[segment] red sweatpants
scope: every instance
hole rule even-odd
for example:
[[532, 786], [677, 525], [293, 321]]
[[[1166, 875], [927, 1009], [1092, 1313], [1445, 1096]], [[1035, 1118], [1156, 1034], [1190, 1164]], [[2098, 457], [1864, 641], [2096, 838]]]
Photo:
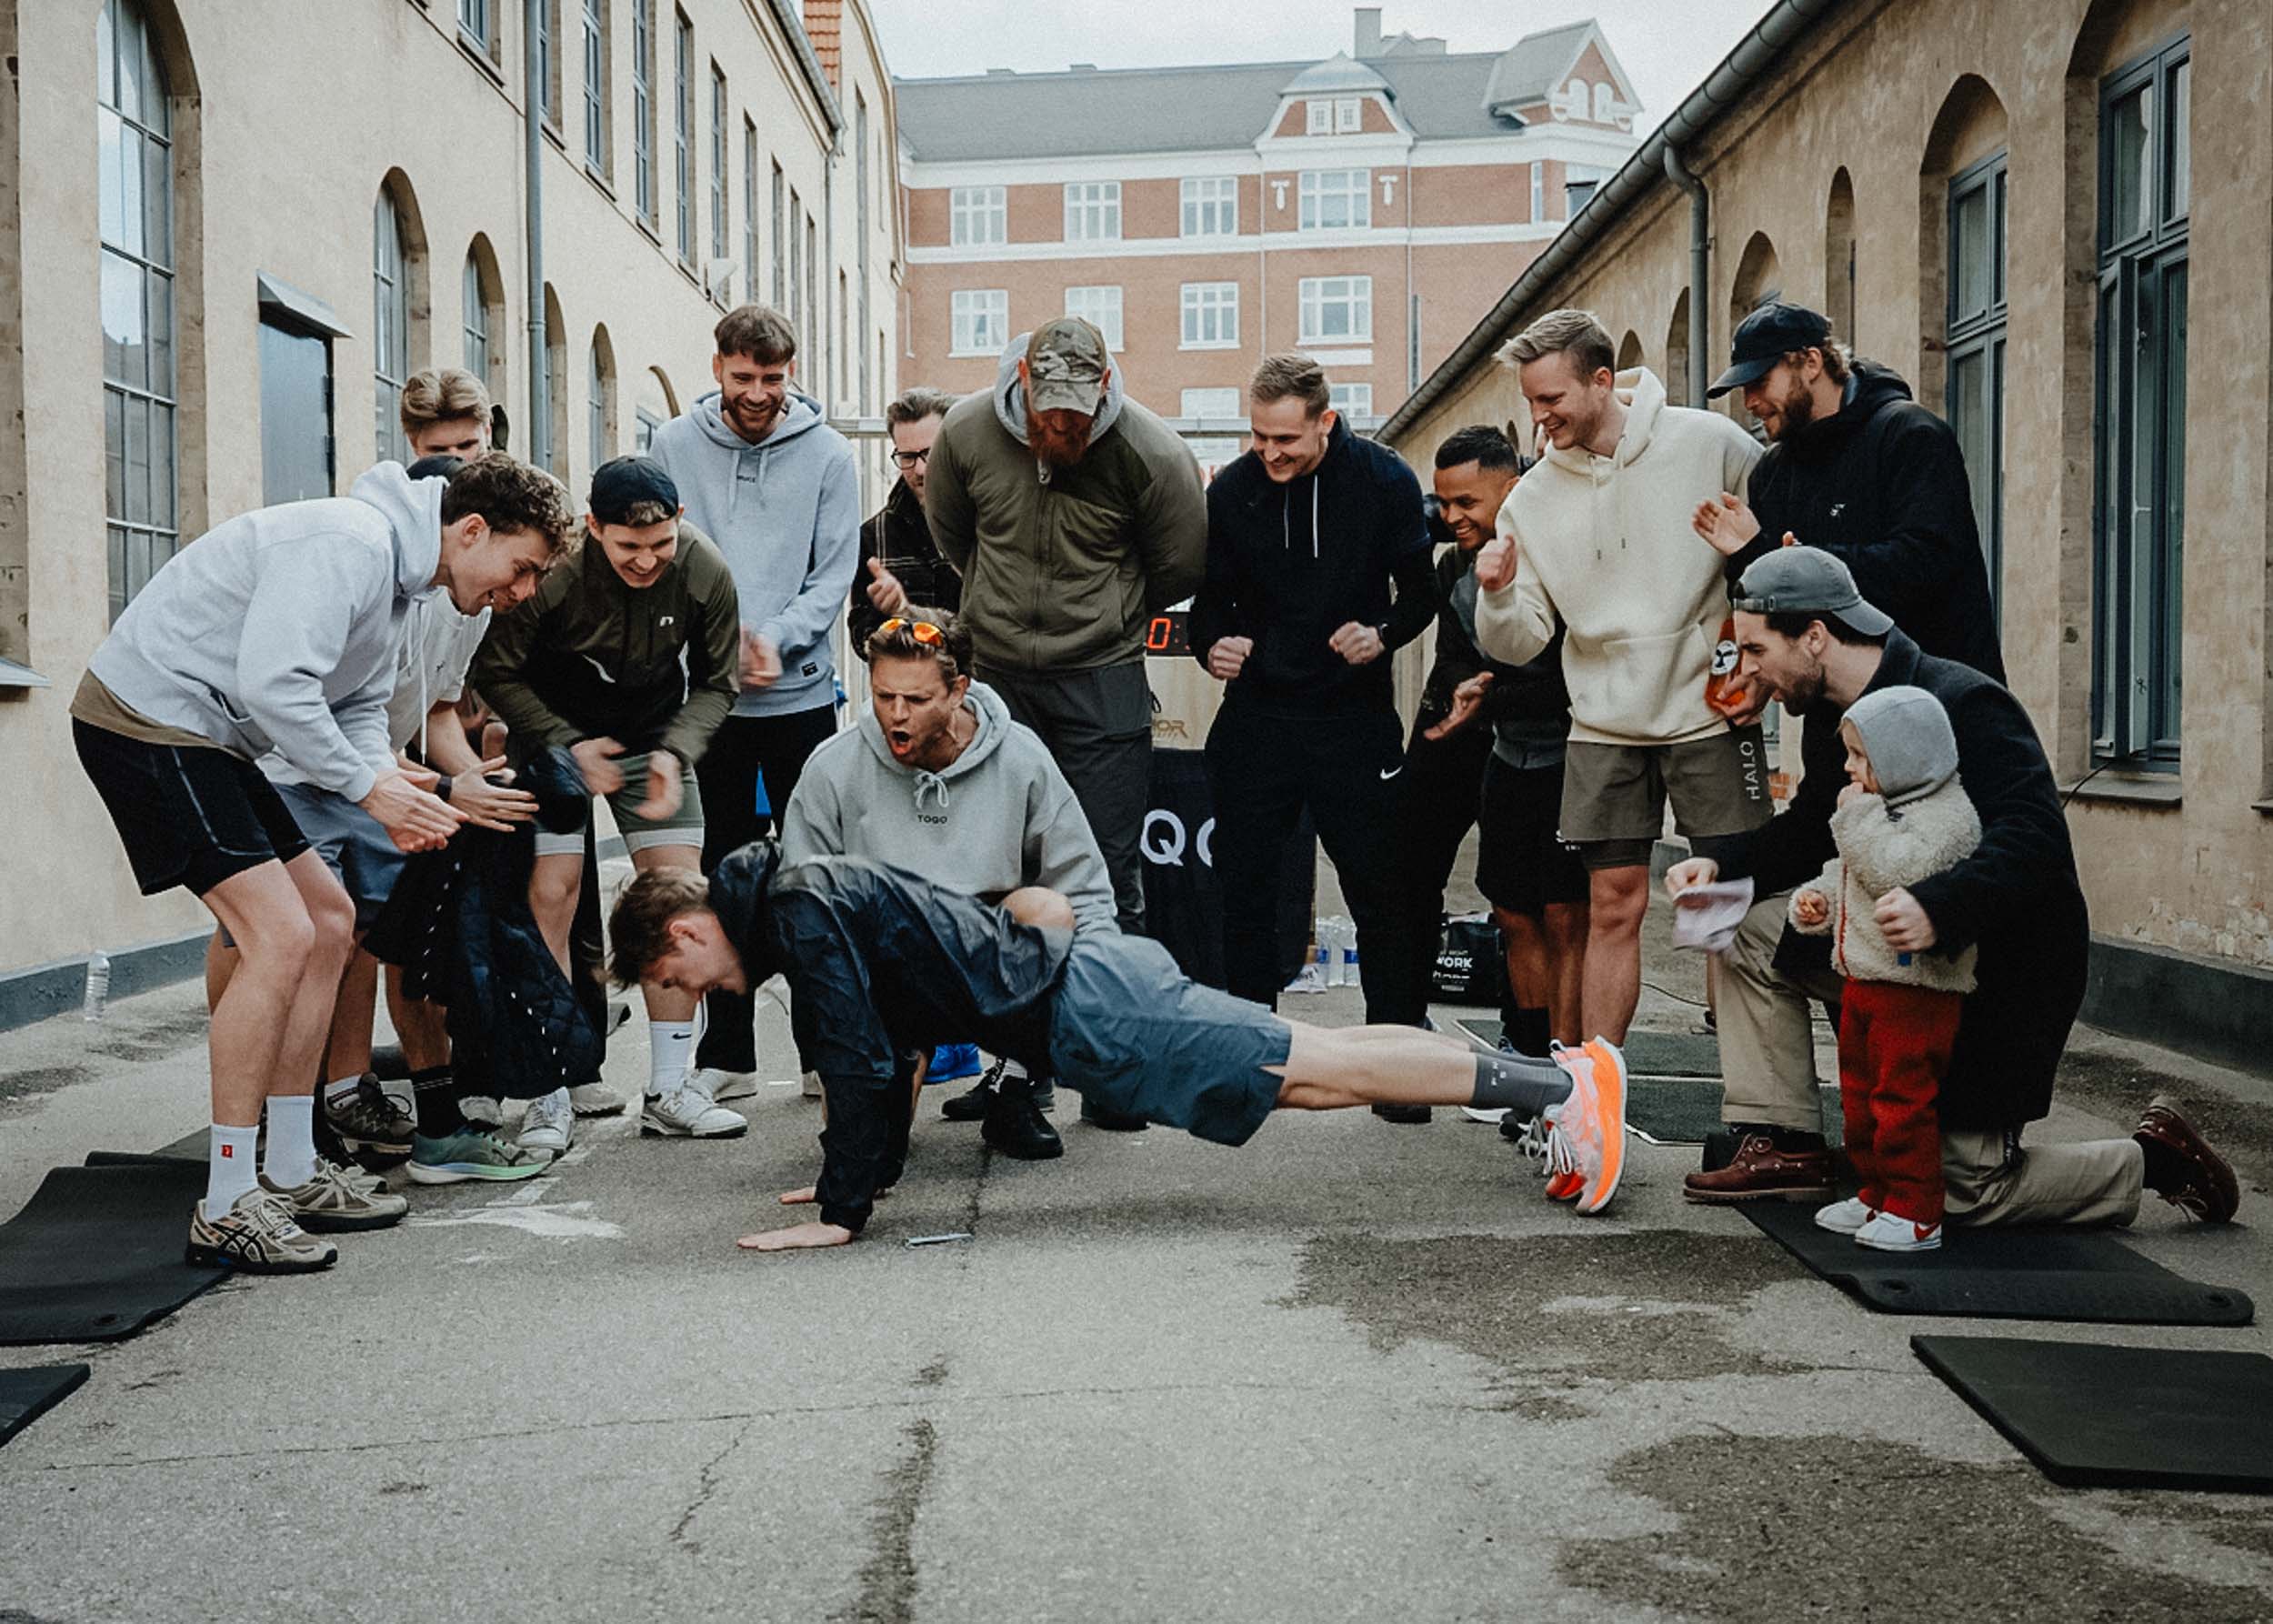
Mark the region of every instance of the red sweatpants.
[[1948, 1066], [1965, 1000], [1961, 994], [1896, 984], [1847, 980], [1842, 991], [1838, 1051], [1846, 1148], [1862, 1179], [1860, 1198], [1868, 1206], [1921, 1224], [1940, 1224], [1944, 1215], [1944, 1188], [1937, 1100], [1940, 1081]]

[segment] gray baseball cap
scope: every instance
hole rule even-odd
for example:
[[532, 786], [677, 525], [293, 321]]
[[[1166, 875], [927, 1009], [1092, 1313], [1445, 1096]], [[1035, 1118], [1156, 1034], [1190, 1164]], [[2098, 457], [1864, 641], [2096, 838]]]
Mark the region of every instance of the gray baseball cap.
[[1759, 557], [1744, 571], [1732, 601], [1733, 608], [1753, 613], [1829, 614], [1865, 636], [1881, 636], [1895, 628], [1891, 618], [1862, 597], [1846, 564], [1831, 553], [1808, 546], [1788, 546]]
[[1029, 408], [1037, 411], [1066, 409], [1094, 416], [1102, 398], [1110, 357], [1101, 333], [1088, 322], [1076, 316], [1062, 316], [1044, 324], [1034, 331], [1027, 346]]

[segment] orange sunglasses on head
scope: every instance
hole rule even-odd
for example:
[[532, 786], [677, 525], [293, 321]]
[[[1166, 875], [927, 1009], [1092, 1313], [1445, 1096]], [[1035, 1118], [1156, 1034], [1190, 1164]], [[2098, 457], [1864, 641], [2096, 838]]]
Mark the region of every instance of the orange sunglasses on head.
[[906, 628], [917, 644], [928, 647], [942, 647], [946, 640], [946, 635], [942, 628], [933, 623], [896, 617], [883, 622], [877, 628], [877, 636], [887, 636]]

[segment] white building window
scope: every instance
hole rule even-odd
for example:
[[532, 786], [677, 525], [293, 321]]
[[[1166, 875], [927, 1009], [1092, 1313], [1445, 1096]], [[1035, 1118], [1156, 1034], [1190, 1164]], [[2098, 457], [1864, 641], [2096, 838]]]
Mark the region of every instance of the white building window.
[[1108, 350], [1118, 352], [1123, 346], [1123, 309], [1122, 288], [1117, 286], [1086, 286], [1067, 287], [1065, 299], [1065, 314], [1086, 320], [1103, 335]]
[[1356, 97], [1338, 98], [1335, 104], [1335, 126], [1337, 133], [1357, 133], [1361, 127], [1361, 98]]
[[1307, 345], [1372, 341], [1370, 276], [1304, 278], [1299, 281], [1299, 343]]
[[1342, 416], [1357, 419], [1370, 419], [1373, 415], [1373, 387], [1370, 383], [1361, 384], [1333, 384], [1329, 386], [1331, 408]]
[[1238, 230], [1237, 207], [1237, 177], [1232, 176], [1185, 178], [1181, 184], [1181, 234], [1185, 238], [1236, 236]]
[[951, 353], [955, 355], [998, 355], [1008, 341], [1007, 290], [956, 290], [951, 295]]
[[1187, 419], [1227, 419], [1238, 416], [1241, 409], [1241, 389], [1235, 387], [1187, 388], [1181, 391], [1181, 416]]
[[1234, 282], [1184, 284], [1181, 288], [1182, 348], [1236, 348], [1239, 346], [1238, 285]]
[[1594, 122], [1608, 125], [1616, 123], [1616, 92], [1612, 85], [1598, 83], [1592, 87], [1592, 113]]
[[953, 187], [950, 197], [951, 246], [958, 246], [997, 245], [1006, 242], [1006, 189], [1002, 186]]
[[1306, 102], [1306, 134], [1313, 135], [1332, 134], [1333, 110], [1331, 101], [1314, 99]]
[[1119, 182], [1067, 183], [1064, 188], [1065, 210], [1064, 240], [1067, 242], [1114, 241], [1121, 237], [1121, 189]]
[[1536, 223], [1545, 219], [1545, 166], [1542, 162], [1533, 161], [1529, 165], [1529, 220]]
[[1299, 229], [1306, 231], [1364, 228], [1370, 225], [1369, 172], [1364, 169], [1303, 171], [1299, 178]]

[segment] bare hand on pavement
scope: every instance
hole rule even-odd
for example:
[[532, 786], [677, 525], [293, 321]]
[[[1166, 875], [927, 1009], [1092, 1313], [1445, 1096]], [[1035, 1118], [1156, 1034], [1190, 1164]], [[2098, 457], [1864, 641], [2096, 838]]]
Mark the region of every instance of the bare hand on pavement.
[[845, 1227], [816, 1221], [743, 1236], [736, 1242], [739, 1248], [766, 1252], [826, 1248], [848, 1244], [854, 1238], [854, 1232]]

